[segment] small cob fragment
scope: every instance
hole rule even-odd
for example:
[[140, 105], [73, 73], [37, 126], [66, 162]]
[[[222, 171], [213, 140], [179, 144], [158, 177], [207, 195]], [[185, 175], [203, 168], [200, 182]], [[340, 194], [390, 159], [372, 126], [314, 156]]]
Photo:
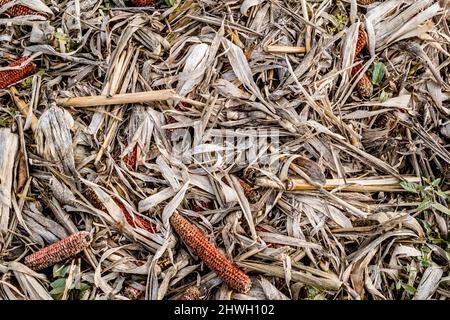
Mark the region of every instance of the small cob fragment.
[[239, 183], [243, 189], [244, 193], [244, 194], [248, 200], [252, 203], [254, 203], [258, 201], [258, 195], [253, 189], [247, 182], [240, 178], [238, 178]]
[[207, 241], [195, 227], [186, 219], [177, 212], [175, 212], [170, 219], [172, 226], [188, 247], [211, 269], [231, 288], [241, 293], [247, 292], [251, 287], [251, 281], [249, 277], [230, 262], [217, 248]]
[[355, 57], [357, 57], [362, 50], [366, 45], [367, 41], [367, 35], [365, 31], [361, 29], [358, 34], [357, 42], [355, 50]]
[[[6, 88], [17, 82], [30, 75], [35, 71], [36, 66], [33, 62], [29, 62], [20, 69], [0, 71], [0, 89]], [[28, 59], [28, 57], [23, 57], [9, 64], [8, 67], [16, 67], [21, 65], [24, 61]]]
[[[42, 13], [34, 10], [26, 6], [19, 4], [17, 4], [6, 10], [5, 13], [13, 17], [28, 15], [37, 15], [46, 16]], [[12, 1], [13, 0], [0, 0], [0, 7]]]
[[127, 167], [131, 170], [135, 167], [137, 159], [138, 149], [138, 145], [136, 145], [131, 152], [124, 157], [123, 160]]
[[[124, 296], [131, 300], [137, 300], [141, 299], [144, 295], [145, 293], [145, 289], [137, 288], [137, 283], [135, 282], [136, 283], [132, 283], [126, 286], [123, 291]], [[145, 281], [141, 281], [140, 280], [139, 285], [144, 286], [145, 286]]]
[[132, 2], [133, 6], [140, 7], [150, 6], [154, 4], [154, 0], [131, 0], [131, 4]]
[[41, 270], [72, 257], [88, 247], [90, 243], [90, 237], [89, 232], [83, 231], [71, 235], [59, 241], [36, 252], [30, 255], [25, 258], [25, 264], [30, 268], [36, 271]]
[[[373, 86], [371, 81], [368, 76], [364, 73], [363, 77], [360, 79], [356, 86], [356, 88], [359, 94], [363, 97], [367, 98], [371, 96], [373, 92]], [[356, 66], [352, 69], [352, 76], [354, 76], [359, 73], [363, 66], [360, 65]]]
[[188, 288], [174, 299], [175, 300], [200, 300], [202, 296], [202, 292], [201, 291], [198, 287], [194, 286], [192, 286]]

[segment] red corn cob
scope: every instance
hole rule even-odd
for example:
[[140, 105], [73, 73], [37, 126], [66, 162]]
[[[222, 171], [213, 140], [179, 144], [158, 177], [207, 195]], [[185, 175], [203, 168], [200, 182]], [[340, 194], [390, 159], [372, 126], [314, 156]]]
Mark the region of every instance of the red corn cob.
[[[132, 217], [121, 201], [113, 197], [114, 202], [119, 206], [127, 221], [127, 223], [136, 228], [137, 227], [142, 228], [146, 230], [151, 233], [156, 233], [156, 226], [150, 222], [138, 216]], [[98, 209], [106, 213], [108, 212], [107, 209], [100, 200], [96, 194], [91, 188], [87, 188], [84, 194], [88, 201]]]
[[219, 250], [206, 240], [196, 228], [186, 219], [177, 212], [175, 212], [170, 219], [171, 224], [178, 234], [192, 251], [231, 288], [241, 293], [247, 292], [251, 287], [251, 281], [249, 277], [230, 262]]
[[[366, 74], [364, 74], [360, 81], [357, 83], [356, 88], [358, 92], [362, 97], [366, 97], [366, 98], [371, 96], [373, 92], [373, 86], [371, 81]], [[352, 76], [354, 76], [359, 73], [363, 66], [360, 65], [356, 66], [352, 69]]]
[[207, 210], [211, 210], [214, 208], [213, 203], [212, 201], [206, 201], [208, 202], [201, 200], [193, 200], [191, 206], [193, 211], [199, 212]]
[[154, 0], [131, 0], [131, 4], [132, 2], [133, 6], [140, 7], [150, 6], [154, 4]]
[[107, 209], [106, 208], [100, 200], [97, 195], [90, 187], [86, 188], [84, 195], [89, 202], [95, 207], [100, 210], [106, 213], [107, 213]]
[[88, 247], [90, 243], [90, 237], [89, 232], [84, 231], [78, 232], [36, 252], [30, 255], [25, 258], [25, 264], [30, 268], [36, 271], [41, 270], [72, 257]]
[[131, 169], [135, 167], [136, 163], [138, 150], [138, 146], [136, 145], [133, 149], [131, 153], [127, 154], [123, 159], [123, 160], [129, 169]]
[[258, 195], [252, 188], [248, 183], [243, 180], [239, 178], [238, 179], [240, 184], [243, 189], [244, 193], [244, 194], [249, 201], [253, 203], [258, 201]]
[[131, 226], [136, 228], [137, 227], [142, 228], [146, 230], [151, 233], [156, 233], [156, 226], [150, 222], [138, 216], [135, 216], [134, 219], [131, 215], [127, 210], [121, 201], [116, 198], [113, 198], [114, 202], [118, 205], [125, 217], [127, 221]]
[[[37, 15], [46, 16], [42, 13], [34, 10], [26, 6], [19, 4], [13, 6], [4, 12], [10, 16], [14, 17], [26, 15]], [[0, 7], [12, 1], [13, 0], [0, 0]]]
[[365, 31], [364, 30], [360, 30], [358, 34], [357, 42], [355, 50], [355, 57], [357, 57], [361, 51], [366, 45], [367, 41], [367, 35]]
[[201, 290], [197, 287], [196, 286], [192, 286], [187, 289], [181, 294], [174, 299], [175, 300], [200, 300], [202, 295], [202, 294]]
[[[0, 89], [4, 89], [30, 75], [35, 71], [36, 65], [31, 62], [20, 68], [22, 69], [0, 71]], [[23, 57], [11, 63], [7, 67], [15, 67], [20, 66], [22, 62], [28, 59], [27, 57]]]

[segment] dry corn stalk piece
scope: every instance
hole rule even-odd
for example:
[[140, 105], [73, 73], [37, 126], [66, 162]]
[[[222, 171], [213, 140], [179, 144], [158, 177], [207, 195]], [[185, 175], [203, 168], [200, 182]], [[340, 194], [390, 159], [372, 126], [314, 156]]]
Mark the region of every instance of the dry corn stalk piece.
[[[17, 4], [6, 10], [5, 13], [13, 17], [28, 15], [39, 15], [44, 16], [46, 15], [21, 4]], [[13, 0], [0, 0], [0, 7], [12, 1]]]
[[[357, 82], [356, 88], [358, 92], [362, 97], [369, 98], [373, 93], [373, 85], [371, 81], [368, 76], [364, 73], [362, 78]], [[363, 66], [360, 65], [356, 66], [352, 69], [352, 76], [354, 76], [360, 72]]]
[[251, 281], [249, 277], [235, 266], [214, 246], [186, 219], [176, 212], [170, 218], [171, 225], [189, 248], [212, 270], [232, 289], [238, 292], [244, 293], [251, 289]]
[[41, 270], [60, 262], [72, 257], [88, 247], [91, 239], [89, 233], [90, 232], [82, 231], [71, 235], [26, 257], [25, 260], [25, 264], [30, 268], [36, 271]]
[[10, 128], [0, 128], [0, 201], [0, 234], [3, 232], [8, 232], [8, 228], [10, 216], [10, 211], [12, 207], [12, 202], [11, 193], [13, 184], [15, 160], [19, 147], [19, 138], [17, 134], [11, 132]]
[[[0, 71], [0, 89], [4, 89], [17, 82], [32, 74], [35, 70], [36, 66], [33, 62], [29, 62], [19, 69], [7, 70]], [[24, 61], [28, 59], [28, 57], [23, 57], [9, 64], [8, 67], [16, 67], [21, 65]]]
[[141, 7], [150, 6], [154, 4], [154, 0], [131, 0], [132, 5], [137, 7]]

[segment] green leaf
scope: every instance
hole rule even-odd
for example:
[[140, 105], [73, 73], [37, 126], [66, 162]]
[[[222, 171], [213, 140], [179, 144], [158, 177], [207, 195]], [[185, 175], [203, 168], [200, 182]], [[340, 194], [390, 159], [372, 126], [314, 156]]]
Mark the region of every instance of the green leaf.
[[52, 295], [59, 295], [63, 293], [65, 288], [64, 286], [62, 287], [58, 287], [51, 290], [50, 293]]
[[172, 7], [176, 2], [176, 0], [165, 0], [166, 5]]
[[440, 190], [438, 190], [437, 189], [436, 194], [443, 199], [447, 200], [448, 196], [446, 193]]
[[436, 202], [432, 204], [432, 207], [439, 211], [448, 215], [450, 215], [450, 210], [448, 209], [449, 208], [442, 205], [443, 204], [437, 203]]
[[67, 273], [69, 269], [69, 266], [58, 264], [56, 264], [53, 268], [53, 277], [56, 278], [64, 278]]
[[86, 283], [81, 283], [78, 289], [82, 291], [86, 291], [86, 290], [90, 289], [90, 285]]
[[405, 291], [406, 291], [410, 294], [413, 295], [415, 294], [417, 290], [413, 287], [407, 284], [403, 283], [401, 283], [401, 285]]
[[388, 100], [389, 98], [389, 93], [388, 93], [384, 90], [382, 90], [380, 94], [379, 101], [383, 103], [384, 102]]
[[376, 85], [379, 85], [383, 79], [385, 74], [385, 66], [383, 63], [379, 62], [374, 65], [374, 66], [372, 74], [372, 83]]
[[64, 278], [60, 278], [54, 281], [50, 284], [52, 288], [57, 289], [57, 288], [61, 288], [61, 286], [64, 290], [66, 283], [66, 279]]
[[419, 204], [417, 208], [417, 212], [420, 212], [430, 209], [432, 206], [433, 205], [431, 201], [427, 200], [425, 201], [424, 201], [420, 204]]
[[437, 187], [441, 182], [441, 178], [437, 178], [439, 179], [434, 180], [431, 184], [433, 187]]
[[401, 183], [400, 181], [400, 186], [407, 191], [412, 193], [416, 193], [417, 195], [418, 191], [419, 185], [415, 183], [406, 181], [402, 181]]

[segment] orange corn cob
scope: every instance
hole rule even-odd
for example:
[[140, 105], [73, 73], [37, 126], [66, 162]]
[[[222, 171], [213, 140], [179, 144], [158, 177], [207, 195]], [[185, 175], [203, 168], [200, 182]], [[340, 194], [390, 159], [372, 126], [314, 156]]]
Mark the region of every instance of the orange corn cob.
[[88, 247], [90, 243], [90, 239], [89, 232], [83, 231], [71, 235], [26, 257], [25, 260], [25, 264], [30, 268], [36, 271], [41, 270], [72, 257]]
[[[4, 12], [10, 16], [14, 17], [26, 15], [37, 15], [46, 16], [42, 13], [34, 10], [26, 6], [19, 4], [13, 6]], [[13, 0], [0, 0], [0, 7], [12, 1]]]
[[378, 0], [357, 0], [357, 3], [361, 5], [369, 5], [377, 1]]
[[249, 277], [230, 262], [217, 248], [207, 241], [195, 227], [186, 219], [176, 212], [171, 216], [170, 221], [173, 227], [178, 234], [189, 248], [212, 270], [231, 288], [241, 293], [247, 292], [251, 286], [251, 281]]
[[358, 34], [357, 42], [355, 50], [355, 57], [357, 57], [361, 51], [366, 45], [367, 41], [367, 35], [365, 31], [364, 30], [360, 30]]
[[[356, 88], [358, 92], [362, 97], [366, 97], [366, 98], [371, 96], [373, 92], [373, 86], [371, 81], [366, 74], [364, 74], [360, 81], [357, 83]], [[352, 69], [352, 76], [354, 76], [359, 73], [363, 66], [360, 65], [356, 66]]]
[[174, 299], [177, 300], [200, 300], [202, 295], [202, 294], [201, 290], [197, 287], [196, 286], [192, 286], [187, 289], [181, 294]]
[[154, 4], [154, 0], [131, 0], [131, 4], [132, 2], [133, 6], [140, 7], [150, 6]]
[[[4, 89], [30, 75], [34, 72], [36, 67], [34, 63], [30, 62], [21, 68], [22, 69], [0, 71], [0, 89]], [[15, 67], [20, 66], [22, 62], [28, 59], [27, 57], [23, 57], [9, 64], [8, 67]]]

